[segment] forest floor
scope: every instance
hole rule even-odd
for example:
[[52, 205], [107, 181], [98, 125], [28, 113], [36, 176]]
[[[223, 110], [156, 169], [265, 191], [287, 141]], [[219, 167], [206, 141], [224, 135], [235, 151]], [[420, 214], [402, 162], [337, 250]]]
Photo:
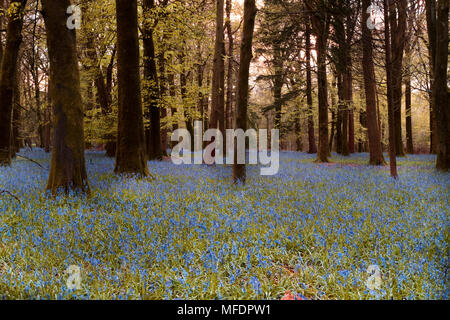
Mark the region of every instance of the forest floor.
[[[186, 165], [177, 166], [169, 162], [149, 162], [149, 169], [154, 177], [140, 180], [120, 177], [113, 174], [114, 161], [97, 152], [87, 152], [87, 168], [92, 192], [90, 197], [72, 195], [53, 198], [44, 192], [49, 166], [49, 154], [37, 149], [20, 153], [41, 163], [44, 168], [18, 157], [9, 168], [0, 168], [0, 189], [6, 189], [19, 199], [6, 193], [0, 194], [0, 298], [81, 299], [230, 299], [292, 299], [448, 299], [449, 201], [450, 174], [437, 173], [434, 168], [435, 156], [413, 155], [399, 159], [399, 180], [390, 179], [387, 166], [382, 168], [367, 166], [368, 154], [355, 154], [346, 158], [332, 154], [333, 163], [324, 165], [314, 163], [315, 155], [282, 151], [279, 172], [276, 176], [260, 176], [258, 166], [249, 166], [247, 186], [234, 186], [231, 181], [231, 167], [222, 166]], [[81, 268], [79, 288], [72, 289], [65, 271], [71, 264]], [[375, 286], [369, 284], [368, 265], [378, 265], [383, 276]]]

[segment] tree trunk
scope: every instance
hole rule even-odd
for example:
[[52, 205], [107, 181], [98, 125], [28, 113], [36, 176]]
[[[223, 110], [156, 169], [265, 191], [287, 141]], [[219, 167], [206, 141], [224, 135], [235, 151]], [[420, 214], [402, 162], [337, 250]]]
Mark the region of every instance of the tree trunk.
[[319, 145], [317, 162], [328, 162], [328, 156], [329, 152], [328, 145], [328, 104], [327, 81], [326, 65], [327, 49], [327, 44], [329, 29], [329, 16], [326, 7], [321, 7], [317, 9], [317, 14], [312, 16], [312, 23], [316, 37], [317, 64], [318, 98], [319, 122]]
[[8, 10], [8, 23], [6, 35], [6, 45], [1, 62], [0, 71], [0, 165], [10, 165], [12, 153], [11, 145], [13, 102], [13, 96], [15, 79], [17, 75], [17, 64], [19, 48], [22, 41], [22, 35], [23, 15], [27, 0], [12, 0], [9, 8], [15, 8], [19, 10]]
[[308, 111], [308, 153], [312, 154], [317, 152], [317, 148], [315, 140], [314, 120], [313, 113], [312, 87], [311, 64], [311, 46], [310, 39], [311, 33], [309, 23], [309, 17], [306, 22], [305, 43], [306, 72], [306, 92]]
[[[411, 97], [411, 78], [409, 74], [410, 70], [409, 66], [407, 66], [407, 73], [404, 78], [405, 84], [405, 110], [406, 116], [405, 114], [406, 122], [406, 135], [407, 153], [412, 154], [414, 153], [413, 147], [412, 124], [412, 120]], [[408, 62], [409, 64], [409, 60], [408, 58]]]
[[338, 101], [337, 115], [336, 134], [336, 151], [338, 154], [342, 154], [343, 150], [343, 134], [342, 130], [343, 124], [343, 109], [342, 105], [343, 97], [343, 91], [342, 76], [338, 73], [336, 76], [337, 81]]
[[433, 104], [436, 110], [436, 114], [438, 134], [438, 145], [436, 167], [438, 170], [447, 171], [450, 169], [450, 132], [449, 128], [450, 118], [448, 101], [449, 95], [447, 84], [448, 49], [448, 24], [449, 4], [448, 0], [438, 0], [437, 7], [436, 40], [435, 75], [434, 79]]
[[406, 35], [406, 15], [407, 7], [406, 0], [398, 0], [391, 4], [390, 9], [389, 21], [391, 32], [391, 43], [392, 75], [392, 94], [394, 114], [395, 141], [396, 155], [401, 156], [405, 155], [402, 139], [401, 107], [402, 105], [402, 85], [403, 59]]
[[[176, 94], [175, 81], [175, 77], [173, 71], [169, 70], [168, 71], [168, 78], [169, 94], [172, 99], [175, 99]], [[178, 119], [176, 119], [177, 114], [177, 110], [175, 106], [170, 108], [172, 120], [172, 131], [174, 131], [178, 129]], [[176, 142], [172, 142], [172, 147], [178, 143]]]
[[275, 109], [274, 124], [274, 128], [280, 130], [281, 128], [281, 111], [282, 109], [281, 98], [283, 83], [283, 61], [281, 55], [281, 49], [279, 43], [275, 42], [273, 46], [274, 64], [275, 73], [273, 91], [274, 103]]
[[49, 93], [47, 91], [47, 105], [44, 111], [44, 124], [43, 128], [44, 140], [44, 150], [47, 154], [48, 153], [50, 152], [51, 142], [51, 98]]
[[53, 107], [54, 121], [54, 135], [50, 170], [47, 187], [54, 194], [61, 189], [67, 192], [71, 190], [89, 191], [88, 182], [85, 165], [84, 148], [83, 115], [83, 106], [80, 91], [80, 80], [78, 67], [75, 31], [65, 27], [67, 18], [66, 13], [67, 8], [70, 4], [70, 0], [42, 0], [42, 11], [46, 28], [48, 53], [50, 61], [50, 85], [49, 90]]
[[135, 174], [141, 176], [147, 176], [148, 174], [144, 133], [140, 83], [139, 70], [139, 50], [138, 33], [137, 10], [137, 0], [116, 0], [118, 60], [118, 105], [119, 109], [118, 122], [118, 138], [115, 171], [117, 173]]
[[212, 91], [212, 103], [209, 127], [214, 129], [217, 128], [224, 134], [225, 119], [224, 114], [224, 74], [225, 76], [224, 64], [224, 0], [216, 0], [216, 33], [214, 53], [213, 68]]
[[[248, 83], [250, 63], [252, 58], [252, 46], [254, 26], [255, 22], [256, 10], [255, 0], [244, 0], [244, 11], [243, 22], [244, 20], [240, 52], [240, 59], [238, 81], [238, 86], [236, 110], [236, 128], [246, 131], [247, 129], [247, 111], [248, 99], [249, 85]], [[246, 177], [246, 164], [237, 164], [237, 144], [235, 142], [233, 171], [232, 172], [234, 182], [236, 183], [240, 182], [245, 183]]]
[[[363, 22], [362, 27], [363, 62], [362, 60], [366, 104], [365, 124], [368, 130], [369, 147], [370, 159], [369, 164], [374, 165], [384, 165], [385, 161], [383, 156], [378, 124], [376, 108], [376, 80], [374, 76], [373, 45], [371, 30]], [[370, 4], [370, 0], [363, 0], [362, 17], [362, 21], [366, 21], [370, 18], [367, 9]]]
[[226, 18], [227, 16], [226, 27], [228, 40], [227, 67], [227, 81], [226, 104], [226, 129], [232, 129], [233, 127], [233, 82], [233, 48], [234, 42], [232, 30], [231, 25], [231, 20], [232, 0], [226, 0]]
[[[0, 65], [2, 60], [3, 54], [3, 34], [4, 33], [0, 32]], [[4, 14], [0, 14], [0, 29], [3, 29]], [[0, 10], [4, 10], [5, 6], [4, 0], [0, 0]]]
[[145, 113], [150, 121], [149, 125], [146, 129], [147, 155], [149, 160], [161, 160], [162, 158], [160, 122], [160, 111], [158, 106], [159, 96], [158, 80], [157, 69], [155, 59], [155, 51], [153, 37], [153, 22], [151, 18], [153, 14], [152, 10], [155, 8], [154, 0], [143, 0], [144, 21], [143, 26], [144, 63], [144, 76], [145, 82], [144, 107]]
[[[390, 172], [392, 177], [397, 178], [398, 176], [397, 172], [396, 157], [395, 120], [394, 115], [392, 79], [392, 70], [391, 47], [390, 32], [389, 23], [385, 23], [385, 53], [386, 67], [387, 89], [388, 111], [389, 142], [389, 150]], [[385, 21], [389, 21], [389, 0], [384, 0], [384, 15]]]
[[[164, 101], [166, 94], [167, 89], [166, 66], [166, 60], [164, 56], [164, 52], [159, 53], [159, 89], [160, 101]], [[167, 119], [167, 108], [165, 103], [162, 103], [160, 110], [160, 116], [161, 120], [166, 124], [161, 127], [161, 144], [162, 152], [163, 156], [167, 156], [168, 142], [168, 131], [166, 125], [168, 124], [165, 122]]]
[[428, 41], [428, 49], [430, 72], [430, 85], [429, 83], [430, 90], [429, 95], [430, 99], [430, 153], [437, 153], [438, 139], [437, 134], [437, 120], [435, 114], [435, 109], [433, 105], [433, 94], [435, 67], [436, 45], [436, 0], [425, 0], [426, 14], [427, 25]]
[[[186, 102], [187, 94], [187, 82], [186, 71], [184, 66], [185, 56], [184, 51], [179, 54], [180, 65], [182, 66], [181, 71], [179, 75], [180, 79], [180, 90], [181, 96], [183, 103], [184, 115], [186, 128], [192, 137], [194, 137], [194, 130], [192, 112], [189, 106]], [[195, 150], [194, 149], [194, 139], [191, 139], [191, 151]]]

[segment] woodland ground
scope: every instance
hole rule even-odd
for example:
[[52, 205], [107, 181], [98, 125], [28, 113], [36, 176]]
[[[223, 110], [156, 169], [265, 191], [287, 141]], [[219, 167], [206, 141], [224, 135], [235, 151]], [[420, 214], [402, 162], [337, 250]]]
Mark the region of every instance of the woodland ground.
[[[6, 193], [0, 195], [0, 299], [30, 298], [51, 299], [75, 298], [162, 299], [253, 299], [258, 298], [281, 299], [287, 291], [308, 299], [448, 299], [449, 229], [449, 200], [450, 174], [437, 173], [434, 168], [435, 156], [413, 155], [399, 159], [399, 181], [389, 178], [388, 166], [382, 168], [367, 166], [368, 154], [355, 154], [346, 158], [332, 154], [333, 163], [324, 165], [314, 163], [315, 155], [291, 152], [281, 152], [280, 171], [276, 176], [260, 176], [258, 166], [250, 166], [248, 184], [244, 187], [231, 185], [231, 167], [176, 166], [169, 162], [150, 162], [149, 167], [154, 179], [127, 179], [113, 175], [114, 161], [97, 152], [87, 152], [87, 167], [92, 194], [89, 198], [72, 195], [53, 198], [44, 192], [49, 164], [49, 155], [38, 149], [20, 153], [41, 163], [44, 168], [18, 157], [9, 168], [0, 168], [0, 189], [5, 189], [19, 198], [20, 202]], [[366, 285], [368, 265], [379, 265], [383, 276], [381, 287], [377, 290], [369, 290]], [[81, 290], [69, 290], [66, 285], [67, 275], [64, 271], [72, 264], [81, 267]]]

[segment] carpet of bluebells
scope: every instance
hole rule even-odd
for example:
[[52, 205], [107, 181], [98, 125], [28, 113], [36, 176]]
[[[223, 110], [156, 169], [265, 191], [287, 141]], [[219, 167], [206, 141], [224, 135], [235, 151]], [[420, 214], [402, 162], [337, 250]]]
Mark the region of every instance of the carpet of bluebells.
[[[87, 151], [87, 168], [92, 192], [90, 196], [72, 195], [53, 197], [44, 192], [48, 172], [49, 155], [38, 149], [32, 151], [22, 150], [21, 154], [40, 162], [44, 168], [22, 158], [16, 158], [11, 167], [0, 167], [0, 189], [6, 189], [21, 200], [6, 193], [0, 194], [0, 299], [282, 299], [286, 292], [304, 299], [448, 299], [449, 231], [449, 198], [450, 174], [435, 172], [433, 155], [412, 155], [399, 159], [399, 180], [395, 181], [389, 177], [388, 167], [372, 167], [367, 165], [368, 154], [356, 154], [346, 158], [333, 154], [331, 164], [314, 164], [314, 155], [291, 152], [281, 152], [280, 171], [276, 176], [260, 176], [258, 166], [248, 167], [248, 184], [236, 186], [231, 183], [231, 166], [177, 165], [168, 162], [148, 162], [153, 178], [131, 179], [112, 174], [114, 161], [95, 151]], [[375, 289], [367, 287], [368, 265], [378, 265], [382, 274], [382, 285]], [[68, 287], [66, 269], [74, 265], [81, 269], [81, 286], [77, 289]]]

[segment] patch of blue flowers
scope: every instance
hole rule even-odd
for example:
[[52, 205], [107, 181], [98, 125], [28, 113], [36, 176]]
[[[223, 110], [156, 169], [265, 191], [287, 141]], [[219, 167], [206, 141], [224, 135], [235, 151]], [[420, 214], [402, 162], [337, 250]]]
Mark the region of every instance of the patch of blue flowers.
[[[91, 196], [71, 195], [52, 197], [44, 191], [48, 173], [49, 155], [39, 149], [32, 151], [22, 150], [22, 154], [43, 164], [44, 169], [19, 157], [8, 167], [0, 167], [0, 189], [5, 189], [20, 198], [20, 202], [6, 194], [0, 195], [0, 299], [279, 299], [288, 291], [306, 299], [448, 299], [449, 231], [449, 174], [435, 172], [433, 155], [412, 155], [399, 159], [399, 180], [390, 179], [388, 167], [366, 166], [368, 154], [356, 154], [346, 158], [333, 154], [332, 164], [316, 164], [314, 155], [282, 151], [279, 172], [276, 176], [259, 176], [259, 166], [248, 166], [248, 184], [237, 186], [231, 183], [231, 166], [177, 165], [168, 162], [148, 162], [152, 178], [132, 179], [113, 175], [114, 161], [100, 152], [88, 151], [86, 160], [91, 190]], [[378, 265], [382, 274], [382, 283], [379, 289], [368, 289], [366, 268], [370, 265]], [[72, 265], [81, 267], [81, 289], [68, 289], [65, 270]]]

